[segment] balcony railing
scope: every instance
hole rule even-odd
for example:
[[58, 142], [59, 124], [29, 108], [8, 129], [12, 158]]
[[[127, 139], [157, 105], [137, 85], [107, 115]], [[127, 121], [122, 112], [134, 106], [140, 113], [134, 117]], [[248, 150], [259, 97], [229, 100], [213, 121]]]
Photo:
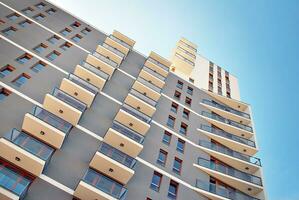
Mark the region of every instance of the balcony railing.
[[111, 66], [115, 68], [119, 65], [117, 63], [102, 55], [95, 51], [94, 52], [93, 50], [92, 55], [106, 63]]
[[203, 99], [202, 102], [203, 103], [219, 109], [232, 113], [245, 118], [250, 119], [250, 115], [246, 113], [236, 110], [224, 105], [217, 103], [217, 102], [205, 99]]
[[134, 116], [139, 119], [147, 123], [150, 123], [151, 121], [151, 117], [150, 117], [134, 108], [126, 104], [122, 104], [124, 105], [120, 108], [123, 110]]
[[178, 45], [178, 49], [179, 49], [188, 55], [195, 59], [196, 57], [196, 56], [184, 49], [179, 46]]
[[188, 59], [177, 53], [174, 55], [184, 61], [193, 66], [195, 65], [194, 62], [193, 62]]
[[137, 80], [138, 81], [143, 84], [155, 91], [159, 93], [161, 93], [161, 91], [162, 89], [146, 80], [140, 77], [138, 77]]
[[73, 74], [69, 74], [69, 75], [68, 79], [87, 90], [94, 94], [96, 94], [98, 92], [98, 88], [84, 80]]
[[4, 138], [8, 140], [26, 151], [32, 154], [45, 161], [46, 161], [46, 166], [49, 161], [50, 161], [51, 157], [54, 152], [54, 148], [51, 147], [45, 144], [34, 138], [23, 132], [21, 132], [16, 129], [12, 129], [11, 131], [6, 134], [5, 134]]
[[240, 137], [224, 131], [220, 129], [215, 128], [205, 125], [201, 125], [200, 129], [216, 135], [232, 140], [233, 140], [240, 143], [245, 144], [252, 147], [256, 147], [255, 144], [255, 142], [245, 138]]
[[239, 123], [229, 119], [224, 118], [216, 114], [209, 113], [205, 111], [202, 111], [202, 115], [209, 118], [219, 121], [232, 126], [242, 129], [246, 131], [253, 132], [253, 131], [252, 127], [242, 124]]
[[209, 160], [204, 159], [199, 157], [198, 160], [197, 164], [206, 168], [208, 168], [236, 178], [252, 183], [257, 185], [262, 186], [262, 182], [261, 178], [247, 173], [241, 171], [233, 168], [229, 166], [225, 166], [225, 165], [213, 162]]
[[122, 58], [126, 57], [124, 56], [126, 55], [117, 49], [105, 43], [103, 43], [103, 47], [111, 51]]
[[77, 109], [82, 112], [84, 112], [85, 111], [87, 107], [86, 104], [85, 104], [73, 97], [58, 89], [59, 88], [54, 88], [53, 93], [52, 91], [52, 95], [64, 102]]
[[259, 200], [259, 199], [252, 197], [246, 194], [239, 191], [233, 189], [229, 189], [225, 187], [204, 181], [197, 179], [196, 182], [196, 187], [203, 190], [220, 196], [233, 200]]
[[254, 157], [243, 154], [230, 149], [224, 146], [213, 143], [212, 143], [208, 141], [199, 140], [199, 145], [212, 150], [222, 153], [226, 155], [232, 156], [233, 157], [247, 162], [258, 166], [261, 166], [261, 162], [259, 158]]
[[56, 128], [66, 134], [68, 134], [72, 128], [72, 124], [69, 123], [55, 115], [48, 111], [44, 109], [37, 106], [35, 106], [31, 114], [38, 118], [39, 119]]
[[181, 44], [182, 44], [187, 47], [191, 49], [196, 52], [197, 52], [197, 49], [192, 46], [181, 40], [180, 39]]
[[98, 69], [96, 69], [98, 68], [84, 61], [83, 60], [80, 64], [81, 66], [97, 75], [98, 76], [106, 80], [109, 79], [109, 74], [106, 73]]
[[116, 121], [114, 121], [112, 125], [112, 128], [120, 133], [137, 142], [141, 144], [143, 144], [144, 140], [144, 136], [141, 135], [135, 131], [127, 127]]
[[146, 59], [153, 63], [157, 65], [163, 69], [167, 71], [169, 71], [169, 68], [164, 65], [161, 63], [149, 57], [150, 58]]
[[20, 174], [17, 173], [11, 169], [5, 166], [4, 164], [0, 163], [0, 186], [18, 196], [20, 200], [24, 199], [28, 189], [31, 182], [32, 181], [28, 179]]
[[129, 168], [134, 169], [134, 168], [136, 164], [136, 160], [132, 157], [113, 147], [105, 143], [102, 143], [99, 149], [99, 153], [100, 152], [118, 162], [124, 165]]
[[131, 46], [125, 42], [119, 39], [112, 35], [108, 36], [113, 40], [119, 43], [129, 49], [131, 49]]
[[153, 75], [159, 79], [163, 81], [165, 81], [166, 78], [157, 72], [149, 68], [144, 65], [143, 68], [143, 70]]
[[88, 184], [91, 185], [96, 188], [117, 199], [122, 200], [124, 200], [127, 192], [127, 190], [124, 186], [112, 179], [106, 176], [91, 169], [88, 169], [82, 180], [83, 181]]
[[140, 99], [153, 106], [156, 107], [157, 102], [149, 97], [148, 97], [145, 95], [141, 93], [134, 89], [131, 89], [130, 92], [130, 94]]

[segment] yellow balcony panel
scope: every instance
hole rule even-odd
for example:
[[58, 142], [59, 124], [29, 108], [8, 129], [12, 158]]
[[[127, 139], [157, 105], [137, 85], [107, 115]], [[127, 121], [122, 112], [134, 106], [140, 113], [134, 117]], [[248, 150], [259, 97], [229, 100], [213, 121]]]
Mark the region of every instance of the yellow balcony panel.
[[74, 74], [90, 83], [95, 86], [100, 90], [103, 88], [106, 82], [106, 79], [105, 79], [100, 76], [99, 76], [83, 67], [79, 65], [77, 65], [75, 69]]
[[163, 88], [165, 84], [165, 82], [161, 80], [154, 75], [148, 72], [143, 69], [142, 69], [139, 75], [139, 77], [143, 78], [145, 80], [150, 82], [154, 85], [160, 88]]
[[180, 58], [175, 55], [172, 58], [172, 62], [174, 63], [175, 67], [175, 69], [186, 75], [190, 76], [194, 68], [194, 65], [190, 64], [191, 63], [186, 62]]
[[131, 179], [134, 174], [134, 170], [133, 170], [122, 164], [103, 154], [97, 151], [90, 163], [90, 167], [91, 167], [96, 170], [103, 173], [123, 184], [127, 184], [127, 182]]
[[98, 45], [96, 49], [96, 53], [97, 52], [102, 55], [108, 58], [113, 61], [119, 65], [121, 64], [123, 58], [112, 51], [100, 45]]
[[179, 54], [189, 60], [193, 62], [194, 63], [195, 61], [195, 57], [191, 56], [193, 54], [189, 55], [188, 53], [190, 52], [187, 53], [184, 51], [178, 48], [176, 50], [177, 55], [178, 54]]
[[66, 103], [55, 97], [49, 94], [46, 94], [43, 104], [43, 107], [50, 112], [59, 117], [72, 124], [73, 125], [77, 125], [79, 121], [82, 114], [83, 113]]
[[61, 83], [60, 88], [63, 91], [84, 103], [88, 106], [86, 107], [90, 107], [95, 97], [95, 94], [78, 85], [71, 81], [65, 78], [64, 78]]
[[0, 187], [0, 199], [3, 200], [19, 200], [19, 196], [18, 196], [15, 194], [9, 191], [2, 187]]
[[149, 56], [151, 58], [157, 61], [167, 67], [170, 68], [171, 64], [172, 63], [168, 60], [164, 58], [156, 53], [152, 51], [151, 52]]
[[165, 77], [167, 77], [169, 72], [165, 70], [159, 66], [157, 65], [153, 62], [150, 62], [152, 61], [147, 59], [144, 65], [149, 68], [158, 73], [162, 76]]
[[189, 54], [194, 55], [190, 57], [196, 57], [196, 52], [192, 49], [191, 49], [186, 46], [181, 42], [177, 42], [176, 50], [177, 49], [182, 49], [180, 50], [189, 52]]
[[112, 36], [113, 36], [120, 40], [122, 44], [123, 42], [131, 47], [132, 47], [134, 46], [136, 42], [132, 39], [126, 36], [118, 31], [114, 30]]
[[181, 38], [178, 43], [180, 43], [185, 46], [189, 48], [191, 50], [195, 52], [197, 51], [197, 45], [191, 42], [185, 38]]
[[120, 43], [114, 40], [109, 37], [106, 38], [104, 43], [108, 44], [110, 46], [117, 49], [124, 54], [127, 55], [129, 51], [129, 48], [126, 47]]
[[152, 117], [156, 110], [156, 108], [154, 107], [142, 100], [129, 93], [124, 102], [132, 107], [149, 116]]
[[90, 64], [91, 65], [99, 70], [100, 70], [107, 74], [111, 77], [115, 69], [114, 67], [105, 62], [90, 54], [89, 53], [86, 59], [85, 58], [86, 63]]
[[54, 127], [48, 124], [34, 116], [28, 113], [27, 113], [24, 118], [23, 124], [22, 126], [22, 130], [26, 131], [26, 132], [44, 142], [57, 149], [60, 149], [62, 145], [65, 138], [66, 134]]
[[161, 95], [161, 94], [150, 88], [143, 84], [138, 81], [135, 81], [135, 82], [132, 87], [134, 89], [142, 94], [144, 94], [148, 97], [154, 100], [154, 101], [158, 101]]

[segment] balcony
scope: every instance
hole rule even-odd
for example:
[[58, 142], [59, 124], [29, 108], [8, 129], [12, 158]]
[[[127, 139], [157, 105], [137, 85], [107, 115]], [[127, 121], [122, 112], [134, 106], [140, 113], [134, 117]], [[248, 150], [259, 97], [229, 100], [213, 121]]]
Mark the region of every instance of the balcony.
[[98, 151], [94, 156], [90, 163], [90, 166], [98, 171], [99, 171], [118, 181], [123, 184], [127, 184], [127, 182], [131, 179], [134, 174], [134, 169], [136, 162], [136, 160], [130, 156], [115, 148], [106, 143], [102, 143]]
[[133, 89], [131, 89], [129, 94], [135, 96], [135, 97], [140, 99], [141, 100], [154, 107], [156, 107], [157, 102], [149, 97], [143, 94], [132, 88]]
[[138, 110], [127, 104], [123, 104], [121, 108], [123, 110], [135, 117], [142, 121], [147, 123], [150, 124], [151, 120], [151, 119], [152, 118], [147, 115], [143, 113]]
[[177, 48], [180, 52], [184, 52], [183, 53], [188, 55], [190, 57], [194, 59], [196, 59], [196, 55], [195, 54], [190, 52], [190, 49], [186, 48], [183, 48], [186, 46], [177, 46]]
[[112, 61], [116, 63], [117, 63], [118, 67], [120, 65], [123, 59], [124, 58], [120, 56], [113, 51], [112, 50], [100, 45], [98, 45], [96, 49], [96, 51], [97, 53], [102, 55]]
[[142, 69], [143, 70], [151, 74], [159, 79], [164, 82], [165, 82], [166, 77], [163, 76], [155, 70], [153, 70], [153, 69], [148, 67], [144, 65]]
[[98, 91], [98, 88], [84, 80], [73, 74], [69, 74], [68, 79], [74, 83], [75, 83], [83, 88], [87, 90], [93, 94], [96, 95]]
[[133, 47], [135, 43], [136, 42], [123, 34], [115, 30], [114, 30], [112, 35], [109, 36], [109, 38], [110, 38], [127, 48], [129, 49], [133, 48]]
[[143, 148], [144, 136], [129, 128], [116, 121], [114, 121], [111, 128], [108, 130], [104, 138], [104, 142], [107, 143], [115, 148], [116, 148], [130, 156], [135, 157], [140, 153]]
[[228, 189], [222, 186], [207, 182], [208, 181], [202, 181], [198, 179], [196, 181], [196, 187], [200, 189], [201, 190], [208, 192], [209, 193], [203, 193], [204, 195], [213, 200], [224, 200], [228, 199], [235, 200], [259, 200], [259, 199], [252, 197], [241, 192], [236, 190]]
[[147, 97], [148, 97], [154, 101], [157, 102], [159, 99], [161, 95], [161, 94], [155, 91], [147, 86], [141, 82], [137, 81], [135, 81], [132, 87], [132, 89], [136, 90], [137, 91], [142, 94], [143, 94]]
[[243, 172], [234, 168], [220, 163], [216, 163], [209, 160], [207, 160], [203, 158], [198, 158], [198, 162], [194, 165], [211, 176], [216, 178], [229, 185], [249, 195], [253, 195], [258, 193], [262, 191], [263, 190], [261, 178], [248, 173]]
[[165, 80], [168, 75], [169, 71], [170, 70], [166, 67], [165, 69], [165, 67], [163, 68], [160, 66], [156, 64], [154, 63], [156, 63], [155, 60], [151, 59], [153, 58], [148, 58], [145, 63], [144, 66], [148, 67], [148, 68], [157, 73], [161, 76], [164, 77]]
[[250, 173], [254, 173], [258, 170], [260, 169], [261, 164], [260, 159], [259, 159], [255, 157], [249, 156], [233, 150], [221, 145], [217, 144], [207, 141], [199, 140], [199, 146], [203, 147], [207, 149], [206, 151], [212, 156], [226, 163], [230, 163], [230, 165], [242, 171], [246, 171]]
[[[161, 93], [161, 88], [163, 88], [165, 84], [165, 82], [161, 80], [155, 76], [154, 76], [152, 72], [148, 72], [143, 68], [140, 73], [138, 78], [141, 78], [153, 85], [157, 88], [159, 88], [156, 90], [160, 90]], [[149, 69], [148, 71], [150, 71]]]
[[54, 152], [54, 148], [50, 147], [34, 138], [30, 136], [23, 132], [14, 129], [8, 133], [2, 138], [0, 140], [0, 150], [1, 148], [0, 156], [6, 160], [10, 162], [36, 176], [40, 175], [46, 167], [50, 160], [52, 155]]
[[178, 47], [176, 50], [176, 54], [178, 54], [187, 60], [193, 63], [195, 62], [196, 56], [195, 56], [182, 48]]
[[95, 51], [91, 53], [93, 54], [92, 55], [99, 59], [100, 60], [113, 67], [113, 68], [117, 68], [118, 67], [118, 63], [115, 62], [108, 57], [105, 56]]
[[226, 146], [228, 146], [241, 153], [243, 152], [249, 155], [254, 155], [257, 151], [256, 146], [254, 141], [241, 137], [235, 135], [224, 131], [220, 129], [209, 126], [203, 125], [202, 124], [198, 130], [202, 132], [212, 139], [213, 139]]
[[105, 39], [104, 43], [112, 47], [117, 49], [119, 51], [126, 56], [129, 52], [131, 47], [129, 45], [122, 41], [112, 35], [111, 35]]
[[[106, 60], [108, 59], [99, 54], [99, 56], [98, 57], [89, 54], [85, 60], [80, 64], [85, 65], [90, 65], [90, 67], [93, 67], [99, 70], [100, 70], [106, 74], [110, 75], [109, 76], [108, 78], [110, 78], [112, 75], [115, 69], [115, 66], [114, 68], [113, 63], [110, 63], [110, 60]], [[108, 79], [104, 77], [102, 77], [105, 79]], [[100, 59], [101, 58], [103, 59]], [[117, 64], [116, 65], [117, 67]]]
[[132, 107], [139, 112], [140, 112], [144, 115], [146, 115], [145, 117], [141, 117], [146, 119], [145, 123], [147, 121], [148, 117], [152, 117], [156, 110], [156, 108], [139, 98], [134, 95], [133, 96], [130, 92], [124, 101], [124, 103]]
[[95, 74], [100, 77], [106, 80], [108, 80], [110, 76], [110, 75], [101, 70], [101, 68], [96, 67], [84, 61], [83, 60], [80, 64], [81, 66]]
[[25, 198], [28, 189], [30, 184], [31, 184], [31, 180], [30, 180], [22, 175], [5, 166], [4, 164], [0, 162], [0, 199], [7, 200], [14, 200], [19, 199], [21, 200]]
[[181, 38], [178, 42], [177, 44], [180, 46], [185, 47], [189, 50], [193, 50], [191, 51], [195, 53], [197, 52], [197, 45], [196, 45], [193, 43], [184, 38]]
[[127, 190], [123, 185], [108, 177], [91, 169], [88, 169], [88, 170], [81, 181], [79, 183], [74, 193], [74, 196], [81, 199], [88, 199], [109, 200], [124, 200], [127, 192]]
[[252, 127], [242, 124], [239, 123], [235, 121], [228, 119], [216, 114], [207, 112], [206, 111], [202, 111], [201, 115], [210, 123], [226, 131], [239, 136], [247, 138], [251, 138], [253, 135], [253, 131]]
[[161, 88], [157, 86], [152, 83], [151, 82], [150, 80], [146, 80], [143, 78], [139, 76], [137, 79], [137, 81], [138, 81], [144, 85], [148, 87], [156, 92], [160, 94], [162, 89]]
[[103, 43], [103, 45], [102, 46], [107, 49], [111, 51], [116, 54], [123, 59], [125, 56], [125, 54], [116, 48], [112, 46], [108, 45], [110, 44]]

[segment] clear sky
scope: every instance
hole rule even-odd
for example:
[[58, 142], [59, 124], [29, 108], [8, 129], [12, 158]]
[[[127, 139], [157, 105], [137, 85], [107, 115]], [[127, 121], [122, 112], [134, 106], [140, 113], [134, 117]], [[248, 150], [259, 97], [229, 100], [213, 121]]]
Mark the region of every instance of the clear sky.
[[52, 0], [57, 4], [107, 33], [112, 33], [114, 28], [136, 40], [136, 49], [146, 55], [152, 50], [168, 58], [171, 50], [175, 45], [176, 41], [182, 36], [199, 45], [198, 52], [238, 77], [240, 86], [242, 101], [252, 104], [258, 143], [260, 150], [258, 154], [262, 161], [267, 192], [270, 200], [299, 200], [299, 132], [297, 126], [299, 109], [298, 102], [299, 61], [299, 1], [285, 0], [278, 1], [272, 0], [210, 0], [206, 1], [200, 0], [189, 1], [167, 0], [153, 0], [149, 1], [135, 0], [84, 0], [80, 1], [68, 0]]

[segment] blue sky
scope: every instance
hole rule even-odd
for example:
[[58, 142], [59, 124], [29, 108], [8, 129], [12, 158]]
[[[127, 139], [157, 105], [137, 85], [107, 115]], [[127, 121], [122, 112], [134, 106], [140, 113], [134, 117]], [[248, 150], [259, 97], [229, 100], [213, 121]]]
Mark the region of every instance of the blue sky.
[[204, 1], [200, 0], [188, 1], [165, 0], [161, 1], [153, 0], [149, 1], [133, 0], [87, 0], [81, 1], [63, 0], [52, 1], [68, 10], [105, 32], [110, 33], [115, 29], [124, 33], [137, 41], [135, 48], [146, 55], [153, 50], [166, 57], [170, 56], [170, 52], [181, 35], [199, 45], [199, 53], [225, 68], [239, 78], [240, 87], [242, 100], [251, 104], [253, 109], [255, 124], [260, 151], [258, 155], [262, 160], [264, 170], [265, 182], [269, 199], [274, 200], [299, 200], [298, 166], [299, 162], [298, 150], [299, 138], [299, 133], [296, 122], [299, 111], [299, 90], [297, 86], [299, 71], [299, 1], [247, 0], [214, 0]]

